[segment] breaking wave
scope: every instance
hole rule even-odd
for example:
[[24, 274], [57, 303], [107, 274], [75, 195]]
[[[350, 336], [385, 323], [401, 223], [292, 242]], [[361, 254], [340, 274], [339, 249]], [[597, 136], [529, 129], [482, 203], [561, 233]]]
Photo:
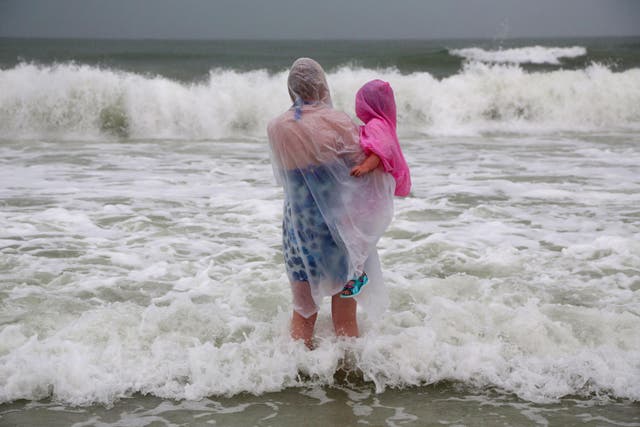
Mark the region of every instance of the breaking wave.
[[[268, 121], [291, 105], [286, 90], [286, 72], [272, 74], [264, 70], [244, 72], [219, 69], [211, 70], [206, 80], [188, 83], [175, 81], [159, 76], [144, 75], [77, 64], [61, 64], [50, 66], [22, 64], [10, 69], [0, 70], [0, 139], [31, 139], [35, 138], [78, 139], [110, 137], [132, 139], [215, 139], [229, 137], [263, 137]], [[375, 77], [391, 82], [396, 94], [400, 132], [406, 134], [472, 134], [486, 132], [530, 132], [575, 131], [636, 126], [640, 120], [640, 68], [617, 72], [597, 63], [581, 70], [559, 70], [547, 72], [529, 72], [516, 65], [485, 64], [471, 61], [458, 74], [439, 80], [426, 72], [403, 74], [393, 69], [378, 70], [347, 67], [340, 68], [328, 75], [335, 106], [350, 113], [354, 110], [354, 94], [363, 83]]]
[[529, 64], [548, 64], [559, 65], [562, 58], [576, 58], [587, 54], [587, 49], [581, 46], [567, 47], [554, 47], [532, 46], [527, 47], [493, 50], [485, 50], [481, 48], [474, 48], [454, 49], [450, 51], [450, 54], [464, 58], [473, 61], [500, 63]]

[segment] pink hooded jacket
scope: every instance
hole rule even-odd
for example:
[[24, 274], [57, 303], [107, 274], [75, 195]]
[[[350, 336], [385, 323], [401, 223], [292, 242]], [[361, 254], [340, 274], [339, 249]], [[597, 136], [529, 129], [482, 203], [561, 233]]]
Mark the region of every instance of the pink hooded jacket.
[[389, 84], [381, 80], [372, 80], [363, 86], [356, 95], [356, 114], [365, 124], [360, 127], [360, 144], [366, 155], [373, 153], [379, 157], [385, 171], [391, 174], [396, 181], [395, 196], [406, 196], [410, 193], [411, 183], [409, 168], [401, 150], [396, 132], [396, 106], [393, 91]]

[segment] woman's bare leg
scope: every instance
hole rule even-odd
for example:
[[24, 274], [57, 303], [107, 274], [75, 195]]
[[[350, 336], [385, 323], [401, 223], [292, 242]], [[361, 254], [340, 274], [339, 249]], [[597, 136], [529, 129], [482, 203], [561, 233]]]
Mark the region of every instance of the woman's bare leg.
[[337, 294], [332, 297], [332, 319], [336, 335], [340, 336], [355, 337], [359, 336], [356, 313], [357, 304], [356, 300], [349, 298], [348, 299], [340, 298], [340, 294]]
[[314, 348], [313, 347], [313, 336], [314, 328], [317, 317], [317, 312], [308, 318], [305, 318], [294, 310], [291, 324], [291, 337], [295, 340], [303, 340], [305, 345], [310, 349]]
[[[314, 328], [317, 317], [317, 312], [306, 318], [294, 310], [291, 323], [291, 337], [295, 340], [302, 339], [307, 347], [311, 349], [313, 345], [313, 336]], [[294, 306], [307, 312], [312, 311], [316, 307], [311, 294], [311, 290], [308, 282], [292, 282], [292, 289]]]

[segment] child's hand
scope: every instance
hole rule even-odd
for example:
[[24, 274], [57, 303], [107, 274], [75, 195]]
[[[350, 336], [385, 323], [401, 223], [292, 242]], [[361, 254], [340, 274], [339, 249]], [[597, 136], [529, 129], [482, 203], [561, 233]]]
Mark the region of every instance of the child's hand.
[[375, 169], [380, 163], [380, 158], [376, 154], [372, 153], [359, 165], [354, 167], [351, 171], [351, 175], [358, 177], [363, 175]]
[[353, 176], [358, 177], [370, 172], [370, 169], [368, 168], [364, 165], [359, 165], [354, 167], [353, 167], [350, 174]]

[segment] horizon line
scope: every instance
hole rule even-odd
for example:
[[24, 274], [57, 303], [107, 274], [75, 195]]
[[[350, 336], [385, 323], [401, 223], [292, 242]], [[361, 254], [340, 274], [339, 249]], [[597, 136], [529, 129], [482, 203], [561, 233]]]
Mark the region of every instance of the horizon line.
[[82, 40], [105, 41], [200, 41], [205, 42], [209, 41], [216, 42], [241, 41], [264, 42], [286, 42], [301, 41], [320, 42], [324, 41], [333, 42], [347, 41], [352, 42], [374, 42], [397, 41], [444, 41], [451, 40], [462, 41], [466, 40], [483, 41], [506, 41], [529, 40], [547, 40], [554, 39], [558, 40], [585, 39], [605, 39], [640, 38], [640, 34], [633, 35], [622, 35], [554, 36], [549, 35], [539, 36], [495, 37], [424, 37], [372, 38], [353, 37], [355, 38], [340, 38], [336, 37], [324, 38], [309, 37], [307, 38], [280, 38], [223, 37], [219, 38], [181, 37], [170, 38], [166, 37], [99, 37], [77, 36], [34, 36], [0, 35], [0, 39], [29, 40]]

